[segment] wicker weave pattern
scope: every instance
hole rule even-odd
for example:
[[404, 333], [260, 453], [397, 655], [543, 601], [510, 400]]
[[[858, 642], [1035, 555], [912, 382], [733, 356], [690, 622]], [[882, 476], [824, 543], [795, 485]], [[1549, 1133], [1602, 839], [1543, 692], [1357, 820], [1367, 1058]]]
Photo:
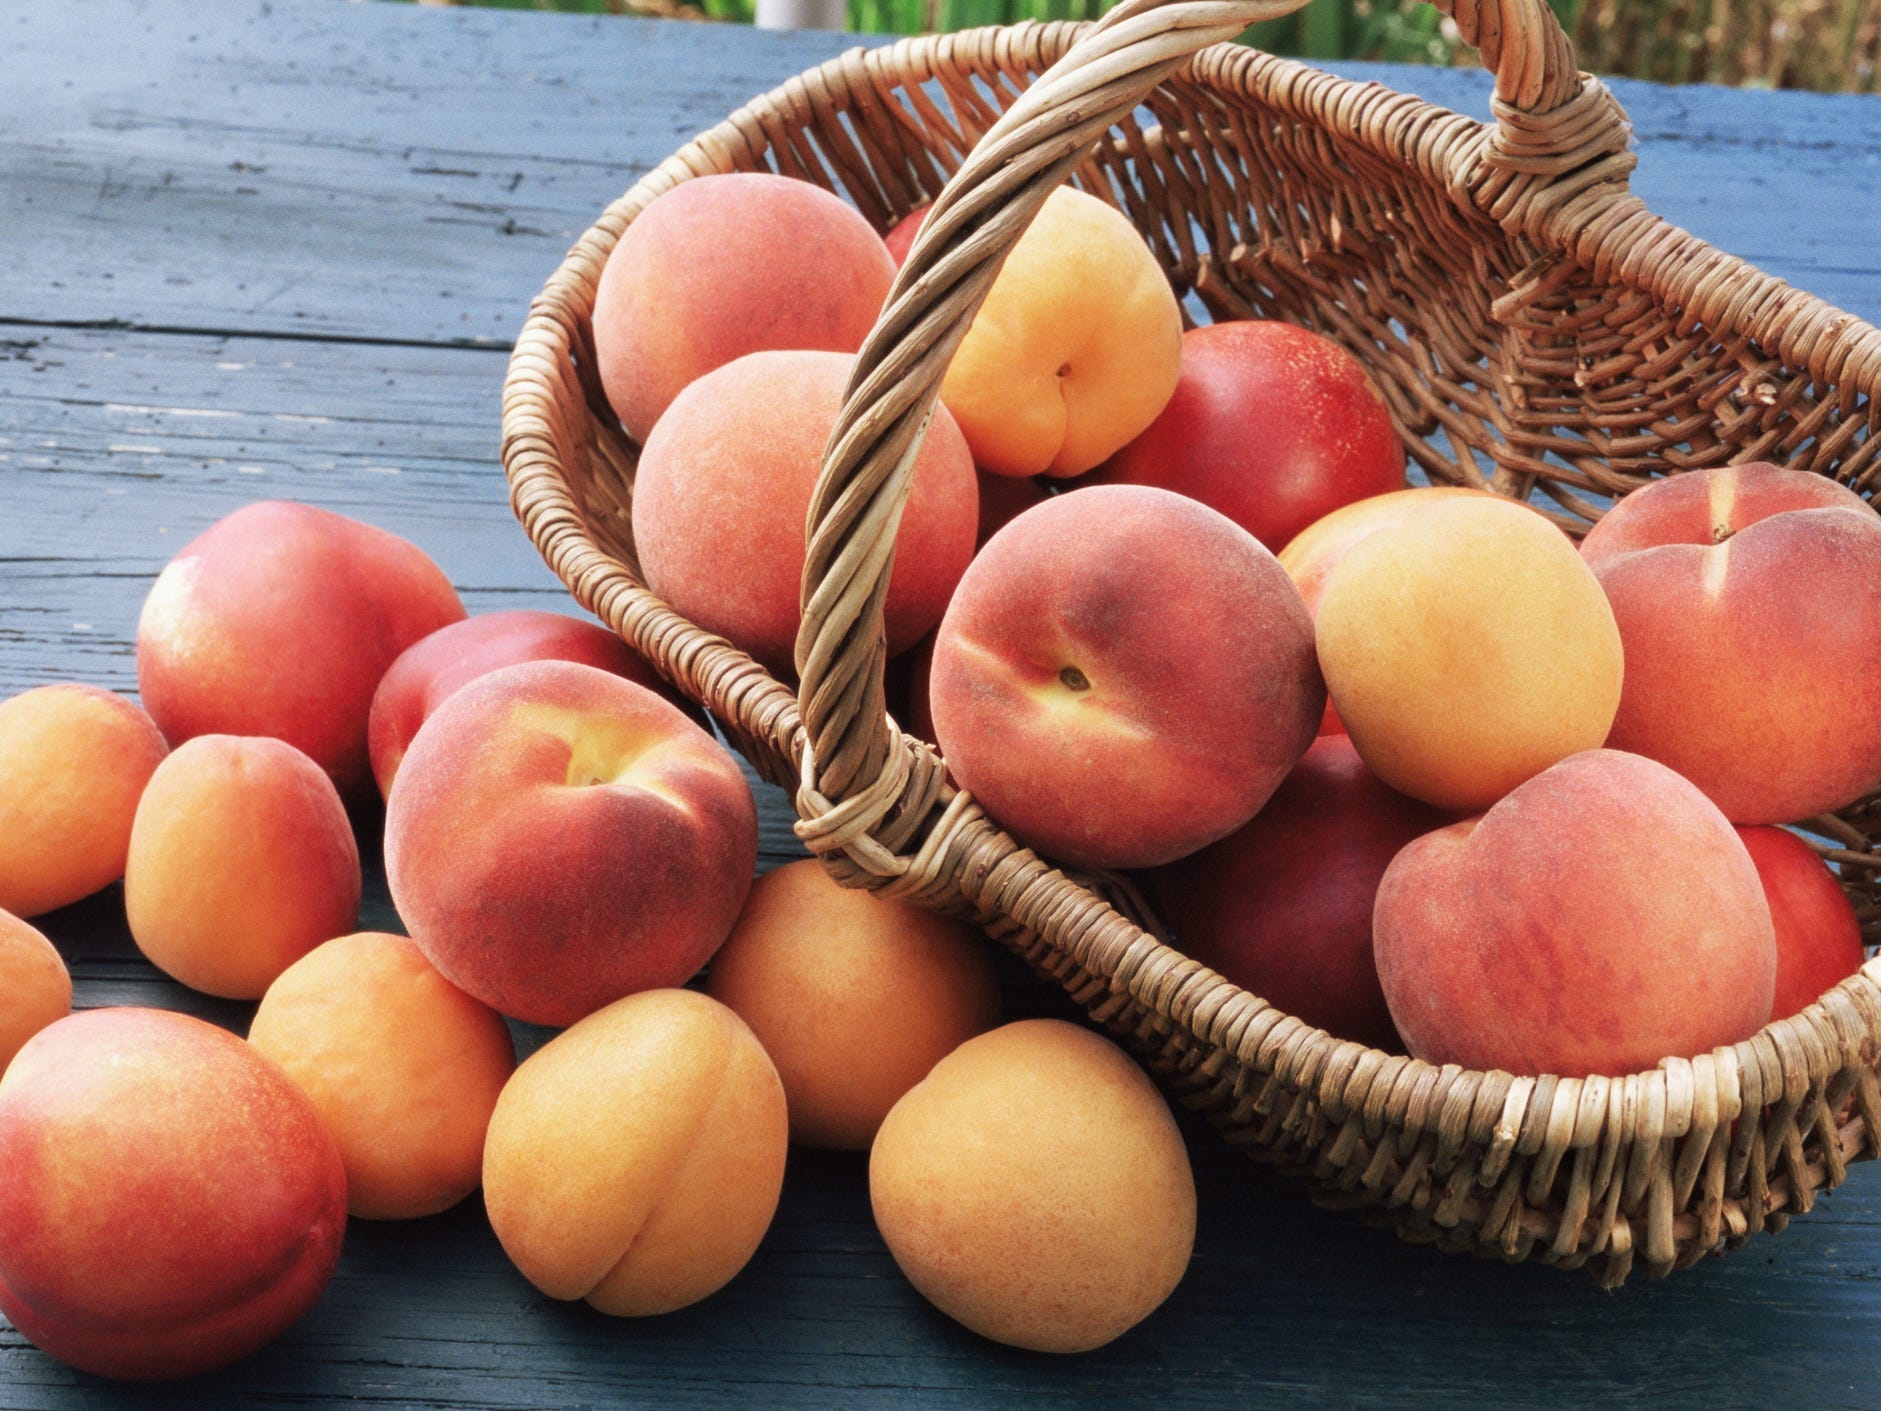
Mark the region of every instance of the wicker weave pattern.
[[[1061, 25], [969, 32], [845, 55], [755, 101], [668, 160], [601, 216], [535, 302], [504, 388], [504, 452], [516, 513], [572, 592], [716, 715], [763, 775], [796, 791], [804, 839], [841, 878], [969, 914], [1068, 990], [1234, 1142], [1304, 1178], [1322, 1201], [1364, 1209], [1415, 1240], [1590, 1268], [1606, 1282], [1666, 1272], [1784, 1221], [1859, 1158], [1880, 1155], [1881, 961], [1810, 1009], [1736, 1046], [1619, 1079], [1516, 1078], [1433, 1066], [1334, 1040], [1163, 945], [1136, 896], [1115, 878], [1071, 877], [1019, 847], [948, 783], [932, 749], [902, 736], [882, 710], [880, 608], [911, 455], [948, 358], [1010, 242], [1065, 175], [1130, 214], [1177, 286], [1215, 317], [1281, 317], [1329, 332], [1367, 361], [1416, 460], [1433, 478], [1549, 497], [1571, 530], [1656, 472], [1765, 457], [1815, 469], [1873, 496], [1881, 333], [1663, 224], [1627, 192], [1626, 121], [1602, 86], [1575, 73], [1565, 39], [1539, 2], [1457, 4], [1457, 21], [1497, 75], [1496, 123], [1486, 127], [1414, 99], [1230, 46], [1188, 51], [1290, 4], [1129, 1], [1097, 30], [1077, 69], [1030, 85], [1082, 31]], [[798, 693], [676, 615], [641, 585], [628, 530], [635, 456], [595, 383], [589, 318], [598, 271], [622, 230], [657, 194], [697, 173], [769, 167], [840, 190], [881, 227], [945, 189], [863, 355], [812, 516]], [[1869, 937], [1881, 937], [1881, 793], [1818, 825], [1831, 839]]]

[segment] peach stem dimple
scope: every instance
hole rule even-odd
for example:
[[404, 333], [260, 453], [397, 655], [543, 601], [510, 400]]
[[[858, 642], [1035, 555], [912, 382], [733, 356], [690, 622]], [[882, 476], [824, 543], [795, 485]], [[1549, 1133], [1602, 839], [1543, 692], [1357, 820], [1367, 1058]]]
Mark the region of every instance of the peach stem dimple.
[[1069, 690], [1075, 693], [1082, 693], [1091, 689], [1091, 682], [1080, 669], [1074, 666], [1066, 666], [1058, 673], [1060, 682]]
[[1738, 478], [1734, 467], [1726, 467], [1719, 470], [1712, 478], [1708, 488], [1708, 503], [1711, 531], [1711, 542], [1715, 545], [1724, 543], [1734, 533], [1732, 522]]

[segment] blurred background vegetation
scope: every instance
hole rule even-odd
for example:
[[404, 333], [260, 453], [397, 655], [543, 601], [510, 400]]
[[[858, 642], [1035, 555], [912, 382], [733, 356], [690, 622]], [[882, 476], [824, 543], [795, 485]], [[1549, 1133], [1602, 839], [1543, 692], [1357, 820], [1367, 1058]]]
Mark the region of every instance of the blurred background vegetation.
[[[1881, 0], [1548, 0], [1574, 40], [1583, 69], [1660, 81], [1876, 92], [1881, 45]], [[1459, 44], [1453, 24], [1415, 0], [1315, 0], [1299, 13], [1252, 28], [1243, 38], [1275, 53], [1320, 60], [1363, 59], [1443, 65], [1475, 62]], [[1023, 19], [1093, 19], [1115, 0], [847, 0], [852, 30], [900, 33], [939, 32]], [[501, 7], [637, 14], [750, 23], [755, 0], [468, 0]]]

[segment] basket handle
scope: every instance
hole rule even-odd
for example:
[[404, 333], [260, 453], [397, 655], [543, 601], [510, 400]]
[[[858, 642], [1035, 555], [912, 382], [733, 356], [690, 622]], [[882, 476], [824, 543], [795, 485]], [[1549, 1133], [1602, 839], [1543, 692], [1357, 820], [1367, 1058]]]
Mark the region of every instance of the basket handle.
[[[804, 750], [797, 809], [807, 824], [840, 811], [841, 829], [802, 829], [818, 848], [846, 847], [899, 807], [910, 784], [907, 750], [926, 751], [919, 742], [904, 741], [885, 714], [883, 608], [899, 522], [910, 489], [911, 471], [948, 365], [1006, 256], [1046, 198], [1086, 157], [1098, 138], [1202, 47], [1232, 39], [1250, 24], [1298, 10], [1305, 0], [1123, 0], [1024, 92], [980, 140], [934, 203], [856, 362], [807, 517], [808, 548], [801, 590], [802, 621], [795, 649]], [[1489, 145], [1532, 145], [1539, 118], [1586, 105], [1570, 42], [1544, 0], [1435, 0], [1496, 76], [1496, 123]]]

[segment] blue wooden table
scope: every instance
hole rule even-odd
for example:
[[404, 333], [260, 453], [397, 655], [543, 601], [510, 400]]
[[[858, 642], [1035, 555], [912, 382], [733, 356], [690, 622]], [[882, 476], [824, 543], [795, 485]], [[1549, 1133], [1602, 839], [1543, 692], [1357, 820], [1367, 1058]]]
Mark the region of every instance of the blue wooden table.
[[[744, 100], [855, 41], [675, 23], [276, 0], [0, 0], [0, 697], [58, 678], [135, 691], [131, 638], [144, 593], [166, 559], [212, 520], [258, 497], [305, 499], [414, 538], [449, 571], [470, 608], [573, 608], [510, 516], [495, 452], [503, 358], [531, 295], [596, 211], [670, 151]], [[0, 1323], [0, 1408], [357, 1404], [388, 1406], [1495, 1406], [1881, 1407], [1881, 1169], [1866, 1167], [1785, 1232], [1668, 1280], [1602, 1293], [1587, 1276], [1444, 1257], [1328, 1212], [1198, 1128], [1189, 1133], [1201, 1200], [1197, 1250], [1186, 1281], [1159, 1313], [1108, 1349], [1066, 1361], [989, 1345], [931, 1311], [900, 1277], [872, 1228], [862, 1159], [793, 1151], [778, 1218], [752, 1265], [719, 1296], [664, 1319], [624, 1323], [541, 1298], [505, 1261], [477, 1203], [409, 1225], [353, 1223], [337, 1278], [312, 1313], [269, 1348], [225, 1372], [168, 1388], [117, 1388], [65, 1369]], [[1619, 84], [1642, 158], [1635, 186], [1661, 214], [1872, 321], [1881, 320], [1881, 101]], [[75, 970], [79, 1005], [141, 1003], [188, 1009], [241, 1029], [250, 1008], [196, 997], [162, 979], [134, 952], [116, 888], [42, 922]], [[1488, 83], [1479, 73], [1345, 67], [1484, 117]], [[368, 927], [395, 927], [367, 821]], [[1012, 974], [1012, 1011], [1068, 1013], [1051, 992]], [[767, 862], [792, 851], [783, 801], [765, 794]]]

